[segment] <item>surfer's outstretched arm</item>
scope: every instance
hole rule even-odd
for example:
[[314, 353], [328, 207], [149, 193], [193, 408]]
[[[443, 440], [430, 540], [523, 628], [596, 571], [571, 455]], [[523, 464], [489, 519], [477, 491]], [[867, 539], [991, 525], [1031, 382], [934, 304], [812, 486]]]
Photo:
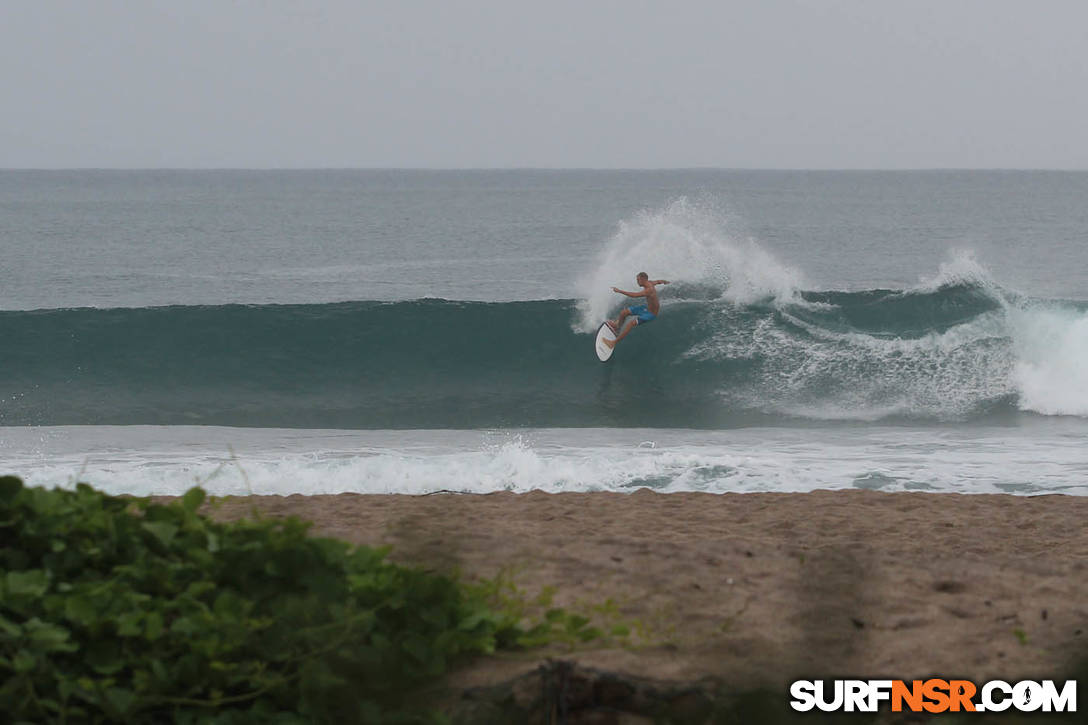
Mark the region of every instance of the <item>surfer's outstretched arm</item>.
[[613, 286], [611, 291], [625, 295], [629, 297], [646, 297], [646, 291], [644, 290], [637, 292], [630, 292], [619, 289]]
[[669, 282], [670, 281], [661, 279], [662, 280], [655, 280], [651, 281], [651, 284], [657, 285], [658, 284], [669, 284]]

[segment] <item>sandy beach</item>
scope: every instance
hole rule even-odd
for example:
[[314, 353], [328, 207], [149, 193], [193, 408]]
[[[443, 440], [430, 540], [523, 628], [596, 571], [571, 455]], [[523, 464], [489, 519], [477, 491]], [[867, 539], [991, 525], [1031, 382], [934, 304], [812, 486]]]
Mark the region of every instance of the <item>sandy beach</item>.
[[[214, 516], [231, 519], [259, 510], [263, 515], [300, 517], [315, 522], [314, 533], [370, 545], [390, 545], [395, 560], [474, 577], [510, 576], [528, 596], [554, 586], [556, 605], [587, 612], [611, 599], [617, 606], [603, 620], [635, 622], [639, 633], [627, 646], [598, 644], [558, 653], [580, 665], [657, 680], [688, 682], [711, 677], [738, 687], [779, 686], [795, 678], [835, 676], [909, 678], [935, 675], [985, 679], [1057, 678], [1088, 649], [1088, 499], [1057, 495], [1032, 497], [851, 491], [775, 494], [658, 494], [645, 490], [629, 494], [602, 493], [451, 495], [258, 496], [221, 500]], [[501, 680], [536, 668], [545, 654], [480, 661], [454, 678], [464, 688]]]

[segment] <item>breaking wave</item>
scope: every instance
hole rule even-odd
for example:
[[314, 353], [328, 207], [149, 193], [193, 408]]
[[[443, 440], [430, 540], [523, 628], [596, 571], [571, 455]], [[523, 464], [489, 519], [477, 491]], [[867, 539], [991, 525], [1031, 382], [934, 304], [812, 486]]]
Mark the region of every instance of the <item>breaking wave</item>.
[[735, 266], [717, 289], [708, 276], [663, 288], [661, 319], [629, 335], [606, 366], [596, 361], [589, 332], [610, 309], [603, 298], [496, 303], [427, 300], [299, 305], [245, 305], [19, 311], [0, 312], [0, 425], [137, 424], [379, 429], [396, 428], [586, 427], [603, 426], [727, 428], [787, 419], [963, 421], [1017, 413], [1088, 416], [1088, 312], [1082, 303], [1025, 299], [1002, 290], [968, 257], [908, 290], [804, 291], [787, 282], [789, 274], [743, 275], [746, 293], [729, 293], [739, 276]]

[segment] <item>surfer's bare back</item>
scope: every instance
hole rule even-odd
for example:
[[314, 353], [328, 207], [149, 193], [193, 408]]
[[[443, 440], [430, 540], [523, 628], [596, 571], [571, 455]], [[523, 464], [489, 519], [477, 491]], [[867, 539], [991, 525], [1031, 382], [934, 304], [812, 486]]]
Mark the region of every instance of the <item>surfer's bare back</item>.
[[[668, 280], [650, 280], [646, 272], [640, 272], [636, 277], [636, 282], [643, 290], [636, 292], [628, 292], [615, 287], [611, 288], [613, 292], [636, 298], [641, 297], [646, 298], [646, 304], [623, 309], [616, 320], [608, 320], [607, 323], [617, 336], [615, 340], [603, 340], [604, 344], [612, 348], [638, 325], [653, 321], [659, 313], [660, 305], [655, 285], [662, 284], [668, 284]], [[631, 318], [630, 323], [625, 325], [625, 319]]]

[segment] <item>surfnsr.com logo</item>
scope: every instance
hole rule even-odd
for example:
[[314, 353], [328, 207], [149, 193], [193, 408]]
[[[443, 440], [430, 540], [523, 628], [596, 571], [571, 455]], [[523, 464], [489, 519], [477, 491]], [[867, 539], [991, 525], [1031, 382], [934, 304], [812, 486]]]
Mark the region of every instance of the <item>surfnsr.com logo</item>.
[[929, 679], [908, 681], [900, 680], [799, 680], [790, 684], [791, 708], [802, 713], [816, 709], [826, 712], [876, 712], [887, 702], [892, 712], [940, 713], [947, 712], [1003, 712], [1011, 709], [1023, 712], [1076, 712], [1077, 680], [1067, 680], [1060, 687], [1053, 680], [1009, 682], [998, 680], [987, 681], [980, 687], [968, 680]]

